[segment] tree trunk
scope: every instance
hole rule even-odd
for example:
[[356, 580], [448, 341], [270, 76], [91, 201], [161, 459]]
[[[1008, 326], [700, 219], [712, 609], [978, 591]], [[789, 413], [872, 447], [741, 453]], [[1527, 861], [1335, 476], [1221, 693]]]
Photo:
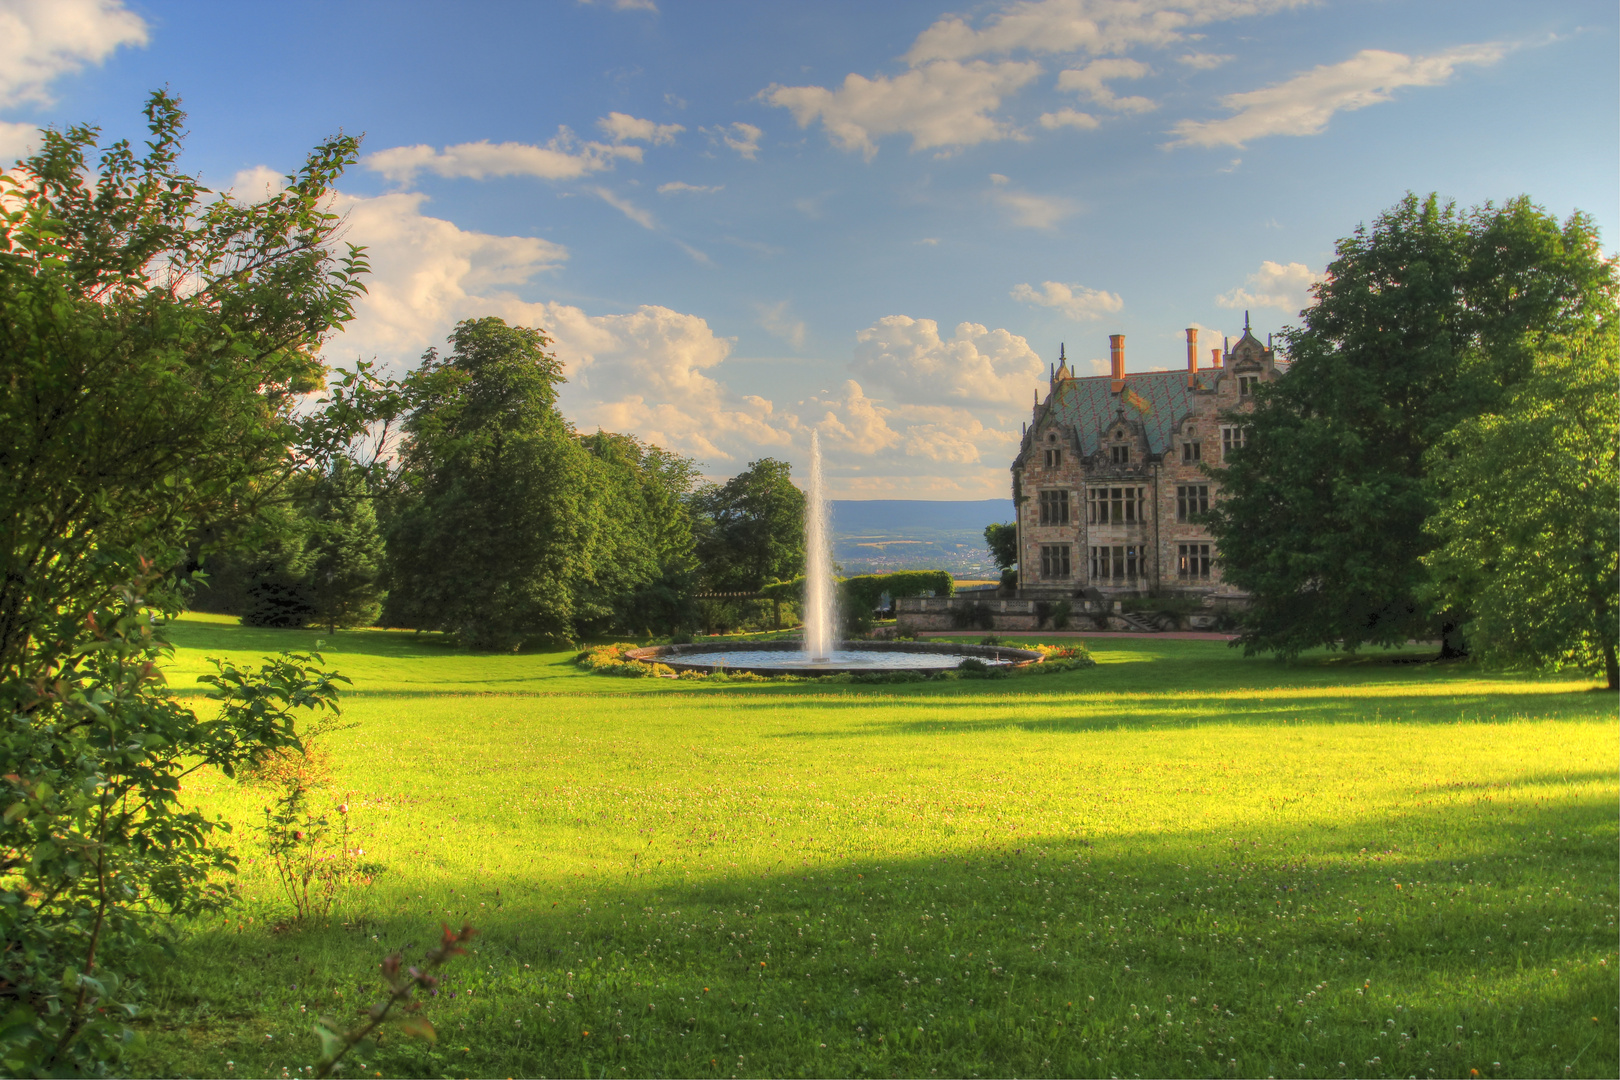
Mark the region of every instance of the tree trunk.
[[1617, 653], [1615, 645], [1609, 645], [1604, 648], [1605, 670], [1607, 681], [1607, 688], [1612, 691], [1620, 688], [1620, 660], [1617, 660]]

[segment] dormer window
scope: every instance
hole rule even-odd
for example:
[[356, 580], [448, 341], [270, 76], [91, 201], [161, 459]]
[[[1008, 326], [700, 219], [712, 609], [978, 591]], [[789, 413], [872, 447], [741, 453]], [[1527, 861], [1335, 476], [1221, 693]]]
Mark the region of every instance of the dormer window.
[[1061, 457], [1062, 453], [1061, 449], [1052, 448], [1044, 450], [1044, 466], [1048, 469], [1055, 469], [1061, 466]]
[[1201, 459], [1201, 442], [1194, 440], [1182, 442], [1182, 459], [1185, 464], [1198, 463]]
[[1112, 464], [1117, 465], [1128, 464], [1130, 459], [1130, 448], [1128, 444], [1119, 443], [1110, 446], [1110, 459]]
[[1255, 388], [1260, 381], [1259, 375], [1244, 375], [1238, 377], [1239, 397], [1249, 397], [1253, 395]]

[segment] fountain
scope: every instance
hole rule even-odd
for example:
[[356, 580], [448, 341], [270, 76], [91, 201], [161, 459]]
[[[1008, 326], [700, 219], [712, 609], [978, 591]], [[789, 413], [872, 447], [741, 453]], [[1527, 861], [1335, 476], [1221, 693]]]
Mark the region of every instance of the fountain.
[[837, 613], [831, 563], [831, 538], [829, 534], [829, 508], [824, 494], [819, 432], [813, 429], [811, 436], [810, 482], [805, 515], [806, 571], [803, 614], [804, 622], [804, 649], [811, 663], [829, 664], [837, 641], [836, 632]]
[[829, 507], [825, 494], [819, 432], [811, 430], [809, 487], [805, 512], [806, 571], [803, 604], [803, 642], [760, 642], [662, 646], [634, 650], [626, 654], [631, 658], [664, 664], [676, 670], [744, 670], [767, 675], [818, 675], [869, 672], [936, 672], [957, 668], [970, 656], [990, 666], [1017, 666], [1042, 660], [1041, 653], [1017, 648], [917, 642], [839, 642], [836, 585], [832, 571]]

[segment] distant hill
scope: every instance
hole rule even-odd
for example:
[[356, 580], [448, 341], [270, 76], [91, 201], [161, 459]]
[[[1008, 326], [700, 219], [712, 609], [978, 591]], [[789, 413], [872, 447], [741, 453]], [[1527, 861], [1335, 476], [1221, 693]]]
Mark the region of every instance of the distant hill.
[[962, 501], [898, 500], [834, 500], [831, 505], [835, 560], [847, 574], [886, 572], [905, 569], [945, 569], [960, 578], [994, 578], [997, 573], [984, 543], [983, 532], [988, 524], [1013, 520], [1013, 502], [1009, 499]]

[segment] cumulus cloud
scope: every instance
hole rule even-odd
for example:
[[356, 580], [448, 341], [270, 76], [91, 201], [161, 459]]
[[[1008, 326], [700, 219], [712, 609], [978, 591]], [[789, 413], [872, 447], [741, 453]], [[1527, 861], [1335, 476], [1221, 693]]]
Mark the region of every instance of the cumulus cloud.
[[737, 394], [711, 373], [729, 357], [734, 342], [715, 334], [703, 318], [655, 305], [643, 305], [630, 313], [593, 316], [574, 306], [549, 304], [536, 306], [572, 379], [561, 397], [565, 410], [581, 426], [633, 433], [666, 448], [695, 457], [708, 464], [739, 463], [791, 445], [793, 420], [777, 415], [772, 402], [760, 396]]
[[616, 143], [631, 141], [644, 141], [656, 145], [673, 144], [676, 135], [686, 130], [681, 124], [659, 124], [647, 119], [641, 119], [616, 111], [597, 121], [597, 126]]
[[955, 60], [1023, 51], [1035, 54], [1088, 53], [1094, 55], [1122, 53], [1135, 46], [1164, 47], [1187, 39], [1189, 29], [1208, 23], [1264, 14], [1299, 6], [1309, 0], [1148, 0], [1025, 0], [1005, 6], [977, 29], [961, 16], [951, 15], [939, 19], [918, 37], [904, 58], [913, 65], [936, 60]]
[[725, 145], [747, 160], [757, 160], [758, 143], [763, 133], [762, 129], [749, 123], [739, 121], [726, 125], [719, 125], [713, 128], [705, 128], [699, 129], [714, 141]]
[[827, 451], [837, 457], [847, 459], [855, 455], [875, 455], [900, 443], [901, 435], [890, 426], [889, 419], [893, 412], [869, 398], [856, 380], [846, 380], [837, 396], [824, 399], [815, 397], [806, 403], [801, 416], [801, 422], [820, 431]]
[[[117, 0], [14, 0], [0, 8], [0, 109], [24, 103], [50, 104], [49, 85], [61, 76], [77, 72], [88, 64], [100, 64], [121, 46], [144, 46], [148, 40], [148, 28], [143, 20]], [[17, 132], [5, 132], [6, 147], [17, 145]]]
[[887, 387], [911, 403], [960, 405], [966, 402], [986, 409], [1021, 403], [1042, 372], [1043, 363], [1024, 338], [1003, 329], [992, 330], [980, 324], [961, 322], [949, 339], [942, 338], [936, 321], [897, 315], [885, 317], [858, 333], [851, 369], [865, 383]]
[[1042, 196], [998, 186], [989, 191], [989, 199], [1008, 211], [1015, 225], [1031, 228], [1051, 228], [1061, 221], [1077, 212], [1081, 208], [1073, 200], [1058, 196]]
[[880, 76], [870, 79], [852, 72], [838, 88], [772, 85], [760, 94], [766, 102], [789, 109], [802, 129], [819, 119], [829, 139], [843, 150], [862, 153], [869, 160], [877, 151], [877, 140], [889, 134], [910, 134], [913, 150], [956, 148], [1015, 137], [1016, 129], [1006, 121], [992, 116], [1004, 98], [1025, 86], [1041, 72], [1034, 62], [962, 62], [948, 60], [925, 64], [894, 77]]
[[1211, 70], [1221, 66], [1236, 58], [1230, 54], [1216, 54], [1193, 51], [1179, 57], [1178, 62], [1194, 70]]
[[1121, 112], [1146, 112], [1156, 108], [1157, 104], [1148, 98], [1139, 96], [1118, 97], [1107, 84], [1110, 80], [1125, 79], [1140, 79], [1152, 73], [1152, 69], [1144, 63], [1126, 58], [1108, 58], [1094, 61], [1084, 67], [1065, 70], [1058, 76], [1058, 89], [1076, 92], [1098, 106]]
[[9, 168], [12, 163], [32, 153], [37, 145], [39, 132], [35, 125], [23, 123], [0, 122], [0, 169]]
[[[366, 280], [368, 291], [356, 303], [356, 318], [327, 346], [327, 355], [342, 364], [356, 357], [378, 359], [397, 370], [409, 365], [427, 346], [442, 342], [455, 321], [483, 314], [521, 314], [523, 305], [506, 291], [562, 264], [569, 257], [566, 247], [540, 238], [495, 235], [463, 230], [451, 222], [424, 214], [427, 196], [417, 193], [392, 193], [371, 198], [337, 195], [332, 209], [345, 217], [347, 241], [367, 246], [373, 270]], [[279, 186], [281, 177], [266, 168], [239, 174], [232, 190], [242, 198], [262, 198], [266, 190]]]
[[1119, 295], [1074, 284], [1045, 281], [1038, 290], [1025, 282], [1015, 286], [1011, 292], [1012, 298], [1021, 302], [1056, 309], [1068, 318], [1078, 321], [1094, 320], [1122, 310], [1123, 302]]
[[1275, 308], [1291, 314], [1297, 313], [1314, 302], [1309, 290], [1319, 279], [1319, 275], [1302, 263], [1294, 262], [1283, 264], [1265, 259], [1256, 273], [1247, 276], [1245, 285], [1233, 289], [1217, 297], [1217, 303], [1223, 307], [1237, 309]]
[[448, 178], [485, 179], [491, 177], [530, 176], [548, 180], [567, 180], [610, 169], [619, 160], [643, 161], [643, 149], [637, 146], [588, 142], [581, 144], [567, 127], [563, 127], [545, 146], [511, 142], [495, 144], [486, 141], [458, 144], [437, 150], [427, 145], [393, 147], [364, 156], [361, 163], [395, 183], [407, 183], [422, 171]]
[[686, 192], [693, 193], [713, 193], [724, 189], [724, 185], [714, 185], [710, 186], [694, 185], [678, 181], [673, 181], [659, 185], [657, 191], [661, 194], [666, 194]]
[[1093, 129], [1099, 126], [1099, 121], [1092, 115], [1078, 111], [1072, 108], [1066, 107], [1053, 112], [1043, 113], [1038, 120], [1043, 128], [1054, 130], [1064, 127], [1073, 127], [1085, 130]]
[[1460, 66], [1494, 64], [1506, 54], [1506, 47], [1494, 43], [1462, 46], [1420, 58], [1381, 50], [1363, 50], [1350, 59], [1335, 65], [1322, 65], [1271, 87], [1223, 96], [1219, 103], [1234, 115], [1207, 121], [1183, 120], [1173, 127], [1174, 140], [1168, 146], [1243, 146], [1250, 140], [1275, 135], [1313, 135], [1321, 132], [1336, 112], [1355, 110], [1390, 100], [1396, 90], [1410, 86], [1430, 86], [1448, 82]]

